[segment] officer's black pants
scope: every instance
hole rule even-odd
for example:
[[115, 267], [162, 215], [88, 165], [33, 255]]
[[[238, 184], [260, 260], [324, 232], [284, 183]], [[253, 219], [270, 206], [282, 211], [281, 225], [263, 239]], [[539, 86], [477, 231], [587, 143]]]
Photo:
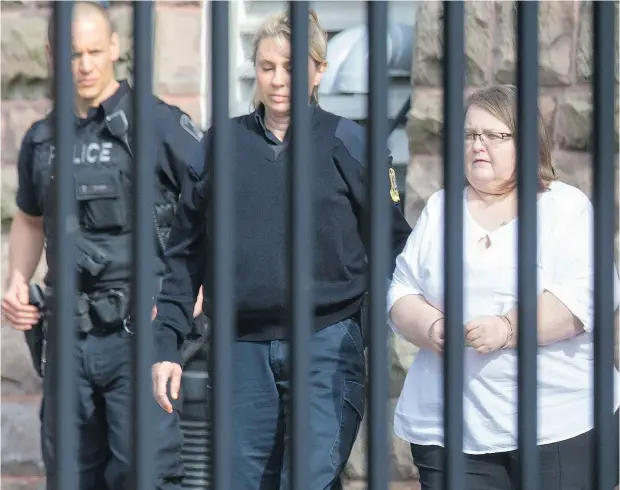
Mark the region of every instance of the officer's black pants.
[[[75, 416], [78, 434], [76, 470], [79, 475], [78, 490], [130, 490], [128, 479], [131, 446], [132, 394], [132, 380], [132, 335], [121, 329], [114, 333], [81, 335], [77, 340], [77, 391], [78, 405], [76, 414], [64, 414], [64, 416]], [[180, 490], [183, 473], [181, 450], [183, 439], [177, 410], [169, 414], [159, 407], [152, 396], [151, 416], [155, 454], [154, 459], [156, 490]], [[43, 389], [42, 446], [48, 490], [58, 490], [54, 476], [54, 450], [55, 398], [57, 394], [53, 390], [54, 350], [50, 344]]]

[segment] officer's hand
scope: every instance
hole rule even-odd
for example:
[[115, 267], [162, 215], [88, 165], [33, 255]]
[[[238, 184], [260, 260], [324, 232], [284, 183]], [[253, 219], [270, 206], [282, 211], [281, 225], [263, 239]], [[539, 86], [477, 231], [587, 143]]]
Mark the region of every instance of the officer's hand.
[[193, 314], [193, 318], [195, 318], [199, 316], [202, 312], [202, 301], [200, 300], [201, 301], [197, 301], [194, 307]]
[[165, 361], [157, 363], [152, 366], [152, 373], [153, 391], [155, 398], [160, 406], [169, 413], [172, 413], [173, 409], [172, 405], [167, 395], [167, 389], [168, 381], [170, 381], [170, 393], [173, 400], [177, 400], [180, 387], [182, 371], [181, 365]]
[[29, 293], [27, 284], [23, 283], [15, 283], [10, 285], [6, 292], [1, 304], [2, 314], [6, 321], [12, 325], [16, 330], [30, 330], [32, 326], [38, 323], [40, 318], [40, 313], [36, 307], [29, 304]]

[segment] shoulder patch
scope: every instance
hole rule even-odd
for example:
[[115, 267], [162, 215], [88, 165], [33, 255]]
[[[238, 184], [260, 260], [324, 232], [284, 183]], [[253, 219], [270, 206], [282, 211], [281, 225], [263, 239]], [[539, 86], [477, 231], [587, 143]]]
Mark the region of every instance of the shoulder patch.
[[180, 124], [183, 129], [199, 142], [203, 139], [203, 133], [193, 122], [189, 116], [183, 113], [180, 118]]
[[364, 142], [365, 141], [364, 128], [350, 119], [341, 118], [335, 130], [335, 138], [339, 140], [350, 155], [354, 159], [359, 163], [362, 164], [364, 160], [364, 155], [366, 150]]
[[207, 167], [207, 160], [211, 150], [209, 146], [209, 142], [212, 141], [212, 132], [209, 128], [206, 133], [201, 133], [201, 142], [188, 160], [187, 166], [190, 172], [195, 178], [199, 179], [206, 173]]
[[33, 124], [28, 132], [26, 136], [29, 137], [30, 141], [36, 144], [52, 140], [53, 138], [53, 134], [51, 126], [47, 118], [38, 121]]
[[398, 191], [397, 182], [396, 176], [393, 167], [390, 167], [388, 173], [389, 171], [390, 191], [390, 197], [394, 203], [400, 203], [400, 196]]

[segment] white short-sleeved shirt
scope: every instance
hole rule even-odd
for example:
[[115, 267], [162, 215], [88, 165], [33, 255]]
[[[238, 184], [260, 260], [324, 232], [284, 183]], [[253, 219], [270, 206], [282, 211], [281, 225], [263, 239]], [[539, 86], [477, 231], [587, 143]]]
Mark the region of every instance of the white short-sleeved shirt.
[[[591, 245], [593, 224], [592, 206], [587, 196], [575, 187], [556, 181], [538, 200], [538, 293], [548, 290], [562, 301], [584, 324], [585, 333], [538, 349], [538, 444], [545, 444], [573, 438], [593, 428], [593, 336], [593, 262]], [[481, 354], [466, 346], [464, 380], [464, 452], [473, 454], [509, 451], [517, 448], [517, 349], [504, 349], [488, 354]], [[477, 316], [505, 314], [517, 304], [517, 219], [490, 233], [475, 222], [469, 213], [464, 192], [464, 323]], [[388, 311], [402, 296], [422, 294], [428, 303], [443, 312], [443, 247], [444, 193], [441, 189], [430, 197], [403, 251], [397, 259], [395, 272], [388, 293]], [[421, 348], [409, 370], [395, 411], [394, 428], [396, 435], [409, 442], [424, 445], [443, 445], [443, 360], [432, 351]], [[483, 251], [475, 244], [487, 234], [492, 245]], [[618, 274], [614, 266], [615, 306], [619, 301]], [[615, 393], [614, 408], [618, 407], [618, 372], [614, 370]]]

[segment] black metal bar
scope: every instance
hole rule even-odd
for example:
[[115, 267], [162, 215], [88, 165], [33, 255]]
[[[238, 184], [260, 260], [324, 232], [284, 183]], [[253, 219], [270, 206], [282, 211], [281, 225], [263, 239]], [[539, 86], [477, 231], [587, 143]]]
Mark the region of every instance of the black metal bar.
[[443, 145], [445, 198], [444, 241], [445, 344], [444, 353], [444, 404], [445, 490], [460, 490], [464, 488], [463, 420], [463, 390], [464, 342], [463, 319], [463, 231], [464, 146], [464, 111], [465, 61], [463, 49], [464, 41], [464, 2], [444, 1], [444, 124], [445, 128]]
[[388, 129], [388, 138], [398, 126], [398, 125], [402, 123], [406, 123], [407, 119], [407, 115], [411, 107], [411, 96], [409, 96], [402, 106], [398, 113], [395, 117], [391, 122]]
[[54, 40], [53, 44], [54, 84], [54, 119], [53, 123], [55, 143], [54, 174], [53, 184], [56, 201], [54, 221], [56, 228], [53, 234], [53, 244], [55, 264], [53, 310], [50, 320], [54, 341], [53, 349], [54, 363], [55, 421], [55, 489], [77, 490], [77, 474], [74, 469], [77, 458], [77, 429], [73, 415], [77, 409], [75, 373], [76, 373], [74, 316], [77, 279], [74, 260], [75, 235], [78, 230], [73, 172], [73, 151], [75, 140], [73, 83], [71, 66], [72, 50], [72, 17], [73, 1], [54, 3]]
[[210, 231], [214, 245], [212, 288], [214, 298], [213, 319], [213, 417], [214, 434], [213, 447], [214, 490], [229, 490], [235, 487], [233, 475], [233, 421], [232, 417], [234, 368], [232, 364], [235, 326], [234, 291], [234, 192], [233, 169], [230, 164], [231, 138], [231, 125], [229, 117], [229, 1], [213, 1], [211, 5], [211, 42], [212, 110], [213, 152], [208, 151], [205, 167], [213, 169], [213, 182], [211, 189], [214, 203], [211, 207], [213, 227]]
[[593, 456], [594, 460], [593, 489], [612, 489], [617, 480], [612, 470], [614, 466], [613, 456], [614, 434], [613, 414], [614, 404], [613, 356], [614, 336], [614, 285], [613, 281], [614, 255], [615, 206], [614, 192], [615, 186], [614, 87], [616, 83], [614, 78], [615, 50], [617, 43], [614, 21], [616, 15], [614, 2], [592, 2], [593, 14], [593, 161], [594, 165], [593, 186], [594, 227], [593, 234], [594, 268], [594, 434]]
[[517, 51], [518, 55], [517, 76], [517, 136], [516, 140], [518, 200], [518, 324], [517, 332], [518, 348], [518, 425], [519, 489], [537, 490], [539, 482], [539, 461], [537, 443], [537, 300], [537, 201], [539, 156], [538, 121], [538, 1], [517, 3]]
[[287, 168], [287, 247], [289, 278], [289, 296], [288, 300], [291, 350], [290, 359], [292, 373], [291, 406], [290, 414], [291, 420], [291, 476], [290, 480], [291, 490], [310, 490], [309, 472], [310, 446], [307, 442], [310, 435], [309, 415], [310, 397], [309, 376], [310, 354], [313, 308], [312, 298], [313, 284], [313, 248], [314, 236], [312, 208], [312, 170], [309, 157], [311, 149], [309, 143], [310, 127], [308, 98], [309, 14], [309, 5], [307, 1], [290, 1], [292, 67], [291, 128], [292, 160]]
[[369, 91], [368, 104], [367, 161], [369, 176], [368, 196], [370, 212], [368, 217], [369, 247], [368, 256], [370, 269], [369, 286], [369, 319], [370, 323], [369, 374], [370, 397], [368, 425], [369, 448], [368, 453], [368, 488], [372, 490], [387, 490], [389, 480], [388, 437], [386, 424], [389, 376], [388, 369], [387, 319], [386, 312], [387, 278], [391, 276], [390, 266], [391, 246], [391, 204], [386, 183], [386, 167], [388, 127], [387, 100], [388, 87], [387, 64], [387, 37], [388, 3], [383, 1], [368, 1], [367, 6], [367, 16], [369, 36]]
[[132, 240], [132, 299], [135, 315], [131, 326], [134, 332], [133, 344], [134, 354], [132, 359], [133, 381], [132, 443], [133, 451], [130, 488], [138, 490], [150, 490], [155, 486], [152, 422], [149, 413], [152, 409], [152, 392], [150, 380], [153, 353], [151, 319], [151, 311], [155, 294], [154, 265], [155, 246], [153, 224], [153, 199], [155, 179], [151, 164], [156, 159], [156, 151], [151, 139], [154, 132], [154, 103], [152, 81], [153, 66], [152, 55], [152, 26], [153, 4], [150, 0], [133, 1], [134, 64], [133, 119], [137, 123], [133, 125], [134, 146], [133, 171], [135, 190], [133, 198], [133, 206], [135, 219]]

